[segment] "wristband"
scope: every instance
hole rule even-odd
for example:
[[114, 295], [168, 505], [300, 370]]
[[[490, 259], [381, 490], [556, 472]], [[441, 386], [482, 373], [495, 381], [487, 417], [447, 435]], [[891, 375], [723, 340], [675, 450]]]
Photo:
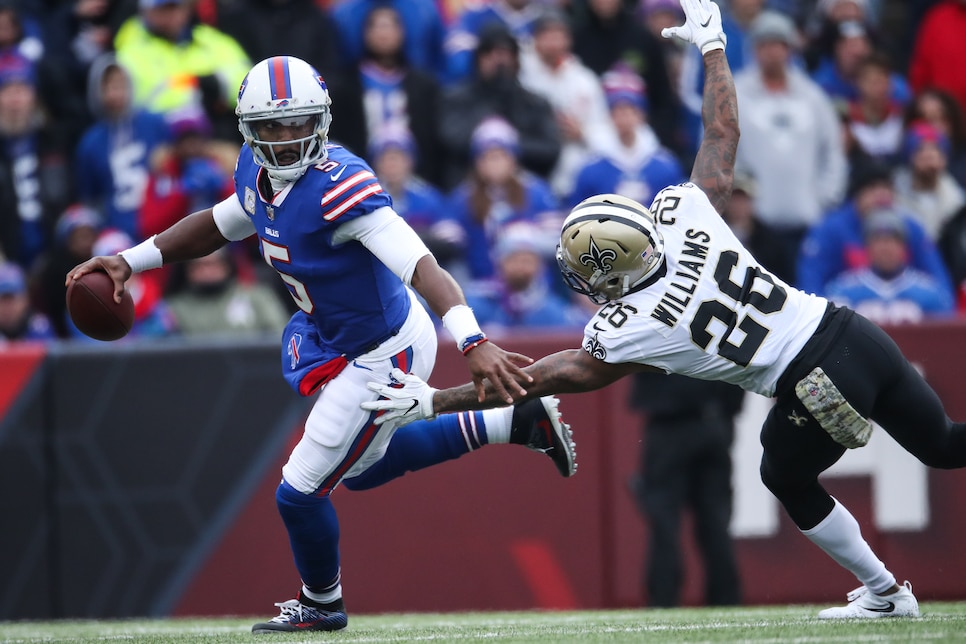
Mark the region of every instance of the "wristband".
[[442, 318], [443, 325], [456, 340], [457, 346], [461, 351], [467, 340], [473, 336], [484, 335], [471, 309], [466, 304], [460, 304], [452, 307]]
[[488, 338], [482, 333], [466, 338], [457, 345], [464, 356], [468, 354], [471, 350], [488, 341]]
[[118, 253], [129, 264], [134, 274], [155, 268], [160, 268], [163, 264], [163, 258], [161, 252], [155, 244], [155, 235], [131, 248], [125, 250]]

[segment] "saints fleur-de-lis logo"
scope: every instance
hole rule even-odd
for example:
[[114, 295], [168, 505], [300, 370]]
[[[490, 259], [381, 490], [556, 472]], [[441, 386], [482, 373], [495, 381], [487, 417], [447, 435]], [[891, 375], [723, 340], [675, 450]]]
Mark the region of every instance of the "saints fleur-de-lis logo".
[[593, 337], [586, 338], [582, 348], [595, 358], [601, 360], [605, 360], [607, 354], [606, 350], [600, 342], [596, 333]]
[[611, 249], [599, 249], [592, 236], [590, 239], [590, 244], [588, 252], [582, 253], [579, 257], [579, 261], [584, 265], [593, 267], [597, 271], [606, 273], [612, 270], [613, 265], [610, 263], [617, 259], [617, 255], [615, 251]]

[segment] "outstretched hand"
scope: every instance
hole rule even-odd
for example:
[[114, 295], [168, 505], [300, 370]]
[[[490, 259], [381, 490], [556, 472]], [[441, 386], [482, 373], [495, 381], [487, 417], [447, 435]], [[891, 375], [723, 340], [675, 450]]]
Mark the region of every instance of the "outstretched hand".
[[119, 255], [112, 256], [96, 256], [71, 269], [66, 276], [65, 286], [69, 286], [72, 281], [78, 279], [85, 274], [99, 271], [107, 273], [114, 283], [114, 301], [119, 304], [125, 289], [125, 284], [132, 274], [132, 268], [125, 259]]
[[361, 408], [367, 411], [384, 412], [375, 419], [374, 424], [379, 425], [393, 420], [399, 425], [404, 425], [417, 420], [429, 420], [435, 418], [436, 414], [433, 409], [433, 397], [437, 390], [414, 374], [407, 374], [397, 368], [391, 372], [392, 383], [371, 382], [367, 383], [367, 388], [381, 395], [379, 399], [362, 403]]
[[533, 359], [522, 354], [505, 351], [493, 343], [488, 341], [476, 347], [467, 354], [471, 374], [479, 403], [486, 399], [485, 380], [489, 380], [496, 394], [509, 405], [514, 403], [514, 393], [518, 399], [526, 396], [527, 392], [524, 386], [533, 382], [533, 378], [524, 372], [521, 368], [533, 363]]
[[709, 0], [680, 0], [686, 19], [685, 24], [677, 27], [664, 28], [661, 35], [665, 38], [677, 37], [697, 46], [703, 55], [714, 49], [724, 49], [727, 39], [723, 31], [720, 10], [716, 3]]

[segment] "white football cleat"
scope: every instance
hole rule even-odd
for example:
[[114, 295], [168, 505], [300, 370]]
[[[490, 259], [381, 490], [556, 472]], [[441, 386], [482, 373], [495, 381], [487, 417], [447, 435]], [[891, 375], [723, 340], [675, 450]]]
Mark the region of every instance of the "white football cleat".
[[843, 607], [835, 607], [826, 609], [819, 612], [818, 617], [822, 619], [842, 619], [896, 617], [920, 617], [918, 602], [912, 592], [912, 587], [910, 581], [905, 581], [895, 593], [888, 595], [878, 595], [871, 592], [865, 585], [847, 594], [849, 604]]

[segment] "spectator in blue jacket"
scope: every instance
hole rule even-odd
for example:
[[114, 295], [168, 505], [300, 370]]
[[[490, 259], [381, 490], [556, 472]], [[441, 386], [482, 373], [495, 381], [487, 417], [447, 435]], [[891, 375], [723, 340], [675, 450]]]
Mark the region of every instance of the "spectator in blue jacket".
[[471, 150], [473, 165], [466, 179], [454, 190], [449, 200], [448, 213], [463, 229], [465, 242], [464, 255], [470, 279], [490, 279], [496, 274], [492, 250], [510, 224], [529, 222], [539, 227], [542, 247], [548, 261], [552, 257], [562, 220], [558, 204], [546, 182], [522, 169], [517, 161], [520, 150], [518, 133], [508, 122], [498, 117], [492, 117], [483, 121], [473, 132], [471, 139]]
[[865, 218], [864, 227], [869, 263], [867, 267], [848, 271], [829, 283], [827, 295], [838, 304], [848, 306], [880, 325], [914, 323], [927, 317], [948, 316], [952, 314], [954, 307], [952, 294], [928, 274], [908, 266], [906, 242], [907, 225], [895, 211], [883, 210], [871, 213]]
[[862, 268], [869, 264], [863, 227], [866, 217], [873, 212], [883, 210], [895, 210], [905, 225], [905, 235], [909, 256], [909, 265], [930, 275], [947, 291], [952, 292], [951, 281], [939, 251], [924, 229], [911, 214], [897, 210], [895, 203], [895, 193], [889, 170], [881, 164], [870, 163], [853, 169], [853, 198], [840, 208], [828, 214], [809, 230], [803, 243], [798, 262], [797, 273], [798, 287], [805, 291], [821, 295], [826, 295], [829, 282], [847, 270]]
[[138, 213], [144, 201], [149, 178], [149, 161], [154, 151], [171, 140], [170, 130], [162, 116], [133, 107], [131, 81], [127, 71], [115, 61], [113, 54], [106, 54], [92, 63], [88, 85], [88, 101], [90, 110], [98, 119], [84, 134], [75, 152], [75, 171], [78, 195], [81, 201], [104, 214], [106, 227], [123, 231], [134, 239], [140, 239], [138, 228]]
[[494, 279], [475, 283], [467, 290], [467, 302], [474, 311], [483, 329], [491, 335], [508, 330], [526, 328], [560, 328], [581, 329], [586, 321], [586, 315], [582, 309], [550, 289], [550, 269], [545, 259], [545, 251], [539, 240], [541, 231], [526, 223], [510, 225], [494, 248], [497, 271]]
[[11, 262], [0, 263], [0, 345], [9, 341], [31, 341], [50, 340], [55, 338], [55, 334], [47, 317], [32, 310], [24, 274], [19, 266]]
[[670, 150], [662, 146], [647, 120], [647, 98], [640, 77], [633, 73], [616, 70], [603, 75], [603, 86], [614, 128], [601, 133], [599, 140], [592, 142], [598, 156], [579, 170], [569, 202], [573, 206], [588, 197], [603, 193], [616, 193], [649, 204], [659, 189], [685, 181], [685, 175], [679, 163]]

